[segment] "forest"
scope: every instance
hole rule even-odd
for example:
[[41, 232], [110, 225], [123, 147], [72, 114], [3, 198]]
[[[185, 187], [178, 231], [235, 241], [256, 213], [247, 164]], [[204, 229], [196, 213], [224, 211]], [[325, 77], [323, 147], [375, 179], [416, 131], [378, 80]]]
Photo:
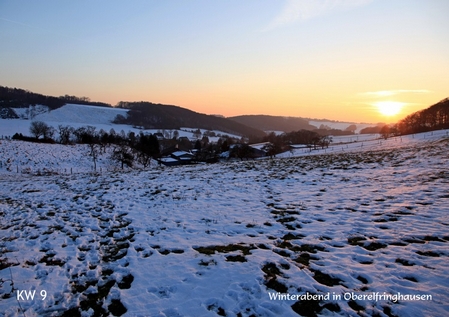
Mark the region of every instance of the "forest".
[[87, 97], [81, 97], [66, 95], [58, 97], [43, 95], [22, 89], [0, 86], [0, 108], [19, 108], [28, 107], [31, 105], [43, 105], [52, 110], [58, 109], [68, 103], [108, 107], [113, 107], [109, 104], [100, 102], [93, 102]]
[[409, 115], [397, 123], [395, 128], [402, 135], [418, 133], [436, 130], [445, 129], [449, 129], [449, 98], [445, 98], [439, 102], [423, 110], [414, 113]]

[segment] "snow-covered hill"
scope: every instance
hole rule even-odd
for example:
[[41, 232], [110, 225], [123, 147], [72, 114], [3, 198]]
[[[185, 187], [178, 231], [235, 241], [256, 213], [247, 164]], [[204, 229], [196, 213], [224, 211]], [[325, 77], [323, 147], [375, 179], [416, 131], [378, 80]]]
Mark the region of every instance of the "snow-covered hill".
[[[124, 133], [133, 132], [138, 133], [142, 132], [146, 133], [167, 132], [167, 137], [171, 138], [175, 129], [168, 130], [154, 129], [141, 130], [128, 125], [111, 123], [119, 115], [126, 116], [127, 109], [72, 104], [68, 104], [55, 110], [49, 111], [47, 107], [33, 107], [32, 111], [27, 108], [23, 108], [13, 109], [21, 119], [0, 119], [0, 137], [4, 138], [13, 136], [16, 132], [25, 135], [30, 135], [29, 129], [31, 121], [42, 121], [57, 129], [59, 125], [70, 126], [76, 128], [84, 126], [92, 126], [96, 127], [98, 131], [102, 129], [108, 132], [113, 129], [117, 132], [124, 131]], [[179, 137], [186, 137], [193, 141], [197, 139], [194, 132], [197, 128], [179, 128], [178, 133]], [[213, 142], [219, 139], [218, 135], [225, 135], [236, 138], [241, 138], [239, 136], [219, 131], [213, 131], [218, 137], [208, 137]], [[30, 117], [29, 112], [38, 113]], [[200, 129], [201, 133], [207, 132], [205, 129]]]
[[[132, 131], [136, 133], [142, 132], [151, 133], [161, 132], [161, 129], [157, 129], [141, 130], [128, 125], [118, 124], [111, 123], [118, 115], [126, 116], [127, 109], [71, 104], [67, 104], [62, 107], [55, 110], [49, 111], [48, 107], [40, 106], [36, 106], [29, 108], [18, 108], [14, 110], [20, 119], [0, 119], [0, 136], [6, 136], [10, 137], [16, 133], [21, 133], [24, 135], [29, 135], [29, 129], [31, 120], [44, 122], [56, 129], [59, 125], [70, 126], [77, 128], [88, 125], [94, 126], [99, 130], [109, 131], [113, 129], [117, 132], [123, 131], [126, 133]], [[323, 121], [312, 120], [309, 123], [319, 128], [322, 124], [334, 129], [344, 130], [353, 123]], [[196, 140], [194, 134], [195, 128], [182, 128], [178, 130], [179, 137], [186, 137], [192, 140]], [[360, 133], [360, 130], [374, 124], [356, 124], [356, 133]], [[241, 137], [220, 131], [212, 131], [218, 135], [226, 135], [239, 139]], [[219, 137], [209, 137], [210, 141], [215, 142]], [[169, 136], [175, 130], [167, 130]], [[201, 129], [202, 134], [207, 130]], [[278, 134], [282, 132], [275, 132]]]
[[112, 122], [117, 115], [126, 115], [127, 110], [125, 109], [91, 106], [72, 104], [68, 104], [60, 108], [50, 111], [38, 111], [40, 113], [31, 117], [28, 115], [29, 109], [14, 109], [21, 119], [0, 119], [0, 135], [9, 137], [17, 133], [21, 133], [24, 135], [30, 135], [29, 129], [31, 121], [42, 121], [56, 129], [59, 125], [70, 126], [77, 128], [88, 125], [95, 126], [98, 130], [102, 129], [109, 132], [111, 128], [118, 132], [122, 130], [126, 133], [130, 131], [138, 132], [139, 130], [126, 125], [113, 124]]
[[66, 124], [77, 124], [90, 125], [103, 124], [110, 125], [117, 115], [122, 115], [126, 117], [127, 109], [92, 106], [72, 104], [67, 104], [67, 105], [52, 111], [35, 116], [34, 120], [50, 123], [54, 122]]
[[[89, 163], [81, 160], [84, 147], [37, 144], [1, 140], [0, 207], [0, 316], [97, 316], [101, 315], [146, 316], [295, 316], [299, 315], [348, 316], [445, 316], [449, 310], [449, 237], [447, 229], [449, 142], [447, 130], [385, 141], [376, 147], [348, 147], [345, 152], [278, 159], [152, 169], [144, 171], [88, 173]], [[6, 169], [6, 157], [16, 164], [25, 158], [39, 168], [61, 161], [81, 168], [74, 174], [26, 174]], [[35, 291], [34, 299], [24, 296]]]
[[349, 127], [349, 126], [354, 125], [356, 126], [355, 133], [360, 133], [361, 130], [365, 128], [370, 127], [376, 126], [376, 124], [364, 123], [341, 122], [340, 122], [320, 120], [311, 120], [310, 119], [309, 124], [315, 126], [316, 128], [320, 128], [321, 124], [322, 125], [326, 126], [332, 129], [345, 130]]

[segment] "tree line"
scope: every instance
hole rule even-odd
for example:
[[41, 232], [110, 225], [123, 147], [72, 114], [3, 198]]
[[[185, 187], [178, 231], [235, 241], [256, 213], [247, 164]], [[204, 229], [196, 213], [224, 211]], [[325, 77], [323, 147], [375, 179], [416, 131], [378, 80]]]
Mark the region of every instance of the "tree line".
[[129, 109], [126, 117], [118, 115], [113, 122], [119, 124], [126, 124], [147, 129], [179, 129], [182, 127], [193, 127], [210, 130], [219, 130], [228, 133], [253, 138], [260, 138], [266, 134], [261, 130], [250, 127], [229, 119], [219, 117], [200, 113], [184, 108], [178, 106], [158, 104], [143, 101], [139, 102], [127, 102], [121, 101], [115, 107]]
[[20, 108], [27, 107], [31, 105], [44, 105], [53, 110], [62, 107], [65, 103], [65, 101], [61, 99], [56, 97], [43, 95], [31, 92], [30, 91], [16, 88], [12, 88], [0, 86], [0, 108]]
[[449, 98], [447, 98], [423, 110], [414, 113], [406, 117], [397, 123], [396, 129], [401, 135], [409, 134], [425, 132], [435, 130], [445, 129], [449, 129]]
[[[60, 125], [56, 129], [43, 122], [33, 121], [30, 126], [30, 132], [33, 137], [27, 137], [16, 133], [12, 138], [21, 140], [67, 144], [87, 144], [95, 169], [98, 156], [108, 146], [113, 146], [111, 158], [121, 164], [122, 169], [125, 165], [131, 167], [136, 159], [146, 168], [152, 159], [161, 156], [160, 148], [165, 149], [172, 147], [194, 152], [196, 161], [209, 162], [216, 162], [222, 153], [229, 151], [228, 158], [248, 159], [266, 155], [271, 157], [291, 149], [293, 145], [302, 145], [310, 149], [325, 148], [329, 146], [332, 141], [332, 137], [326, 134], [321, 134], [317, 131], [303, 130], [280, 134], [270, 133], [261, 138], [251, 141], [267, 143], [260, 149], [248, 145], [248, 139], [242, 137], [240, 140], [228, 137], [220, 137], [217, 142], [210, 142], [208, 138], [216, 135], [212, 132], [203, 135], [199, 129], [193, 132], [197, 139], [195, 143], [184, 137], [179, 138], [178, 131], [170, 133], [169, 139], [159, 140], [157, 135], [131, 132], [127, 134], [123, 131], [117, 133], [112, 129], [108, 132], [101, 130], [97, 131], [95, 127], [85, 126], [76, 129], [72, 127]], [[386, 139], [391, 136], [395, 136], [429, 131], [439, 129], [449, 129], [449, 99], [445, 99], [440, 102], [426, 109], [414, 113], [406, 117], [394, 125], [379, 125], [373, 128], [374, 133], [379, 133]], [[353, 133], [348, 126], [347, 132]], [[55, 141], [55, 134], [59, 135]]]
[[449, 129], [449, 98], [447, 98], [423, 110], [410, 114], [403, 119], [392, 125], [378, 125], [375, 127], [371, 127], [361, 130], [361, 134], [366, 133], [379, 133], [382, 137], [386, 139], [391, 136], [396, 136], [412, 134], [425, 132], [444, 129]]
[[292, 149], [292, 145], [301, 145], [310, 149], [310, 150], [319, 148], [327, 148], [332, 141], [332, 137], [329, 135], [324, 135], [317, 132], [303, 129], [304, 130], [293, 131], [276, 135], [273, 131], [259, 140], [262, 143], [266, 143], [259, 150], [247, 144], [243, 143], [236, 144], [230, 148], [229, 158], [249, 159], [261, 156], [266, 156], [273, 157], [278, 154]]
[[100, 102], [93, 102], [87, 97], [80, 97], [68, 95], [67, 94], [59, 97], [49, 96], [36, 93], [22, 89], [0, 86], [0, 108], [21, 108], [28, 107], [31, 105], [43, 105], [52, 110], [58, 109], [68, 103], [109, 107], [113, 107], [109, 104]]
[[92, 126], [84, 126], [77, 128], [65, 125], [59, 125], [56, 129], [40, 121], [31, 121], [30, 130], [31, 137], [16, 133], [13, 139], [37, 142], [68, 144], [86, 144], [95, 169], [99, 155], [106, 152], [106, 147], [112, 147], [111, 159], [119, 163], [123, 169], [125, 165], [131, 168], [136, 160], [146, 168], [150, 163], [151, 159], [158, 159], [161, 155], [161, 150], [172, 147], [181, 150], [194, 152], [194, 161], [201, 162], [217, 162], [223, 152], [229, 151], [228, 158], [249, 159], [264, 155], [272, 156], [290, 149], [292, 144], [301, 144], [310, 148], [328, 147], [332, 140], [330, 136], [324, 136], [313, 131], [305, 130], [295, 131], [278, 135], [270, 133], [258, 141], [267, 143], [260, 151], [250, 146], [244, 138], [237, 139], [222, 135], [216, 142], [210, 142], [208, 135], [216, 135], [212, 133], [206, 133], [200, 138], [193, 142], [185, 137], [180, 138], [178, 133], [173, 133], [172, 138], [159, 141], [157, 134], [149, 134], [130, 132], [126, 133], [122, 130], [119, 134], [112, 129], [108, 132], [102, 129], [98, 130]]
[[[58, 130], [40, 121], [33, 121], [30, 125], [30, 132], [32, 137], [23, 136], [22, 134], [16, 133], [12, 138], [18, 140], [30, 141], [48, 143], [58, 143], [66, 145], [71, 144], [87, 144], [89, 151], [88, 155], [92, 158], [94, 170], [96, 170], [96, 166], [99, 155], [106, 152], [106, 147], [112, 147], [112, 152], [110, 158], [120, 164], [122, 169], [126, 166], [132, 167], [136, 160], [146, 168], [150, 163], [151, 159], [159, 157], [160, 154], [158, 138], [154, 135], [141, 133], [137, 134], [133, 132], [125, 133], [123, 130], [117, 134], [113, 128], [108, 133], [102, 129], [98, 131], [92, 126], [83, 126], [76, 129], [70, 126], [59, 125]], [[54, 137], [56, 133], [59, 135], [56, 139]]]

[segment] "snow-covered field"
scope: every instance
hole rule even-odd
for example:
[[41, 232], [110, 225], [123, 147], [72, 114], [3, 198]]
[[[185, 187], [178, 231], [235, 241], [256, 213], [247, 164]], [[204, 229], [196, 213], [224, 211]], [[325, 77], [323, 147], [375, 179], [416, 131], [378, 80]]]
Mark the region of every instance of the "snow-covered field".
[[[308, 152], [286, 153], [284, 158], [165, 168], [154, 166], [145, 171], [109, 171], [110, 163], [106, 158], [98, 166], [103, 168], [102, 173], [90, 174], [91, 162], [82, 146], [43, 145], [3, 140], [0, 149], [0, 316], [296, 316], [446, 316], [449, 311], [449, 171], [449, 141], [446, 130], [384, 141], [377, 140], [351, 143], [339, 148]], [[77, 172], [67, 172], [72, 167]]]

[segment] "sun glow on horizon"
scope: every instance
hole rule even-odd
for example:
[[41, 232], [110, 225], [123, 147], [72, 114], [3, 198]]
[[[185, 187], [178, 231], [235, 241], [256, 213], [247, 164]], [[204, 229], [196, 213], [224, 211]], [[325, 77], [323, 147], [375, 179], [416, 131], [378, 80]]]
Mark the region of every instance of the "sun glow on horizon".
[[374, 103], [374, 105], [382, 115], [389, 117], [397, 115], [401, 112], [402, 108], [405, 104], [403, 102], [389, 101], [382, 101]]

